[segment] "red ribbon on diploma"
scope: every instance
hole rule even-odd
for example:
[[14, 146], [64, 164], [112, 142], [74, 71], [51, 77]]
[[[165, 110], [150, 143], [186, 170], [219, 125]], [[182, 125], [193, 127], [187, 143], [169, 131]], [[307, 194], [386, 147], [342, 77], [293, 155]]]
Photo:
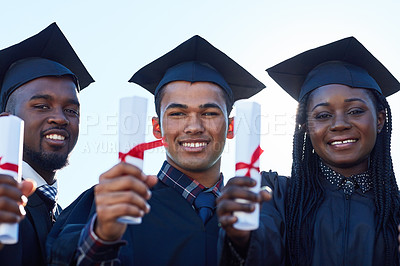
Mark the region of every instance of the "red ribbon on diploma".
[[244, 169], [248, 169], [248, 170], [245, 175], [246, 176], [251, 177], [250, 170], [253, 169], [257, 170], [258, 172], [260, 171], [259, 167], [255, 167], [254, 164], [256, 163], [260, 156], [264, 151], [258, 146], [252, 155], [251, 161], [250, 164], [244, 163], [245, 162], [240, 162], [236, 163], [236, 170]]
[[158, 140], [146, 143], [142, 143], [137, 145], [130, 150], [126, 153], [123, 153], [119, 152], [119, 160], [120, 158], [121, 162], [125, 162], [126, 155], [127, 156], [129, 156], [141, 159], [143, 160], [144, 156], [144, 151], [155, 148], [167, 145], [164, 143], [164, 139], [159, 139], [161, 140]]
[[[0, 170], [1, 169], [12, 171], [18, 173], [18, 165], [10, 163], [4, 163], [4, 164], [0, 164]], [[0, 163], [1, 163], [1, 161], [3, 157], [0, 157]]]

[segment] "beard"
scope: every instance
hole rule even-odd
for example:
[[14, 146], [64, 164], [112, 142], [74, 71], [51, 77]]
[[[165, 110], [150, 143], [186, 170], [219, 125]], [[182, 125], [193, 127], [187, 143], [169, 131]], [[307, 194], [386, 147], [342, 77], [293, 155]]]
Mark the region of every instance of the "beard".
[[53, 171], [61, 169], [67, 165], [68, 165], [68, 154], [62, 154], [54, 152], [52, 153], [47, 152], [47, 153], [41, 150], [39, 151], [35, 151], [28, 147], [29, 146], [24, 145], [24, 160], [30, 161], [31, 162], [35, 165], [40, 166], [40, 168], [46, 171]]

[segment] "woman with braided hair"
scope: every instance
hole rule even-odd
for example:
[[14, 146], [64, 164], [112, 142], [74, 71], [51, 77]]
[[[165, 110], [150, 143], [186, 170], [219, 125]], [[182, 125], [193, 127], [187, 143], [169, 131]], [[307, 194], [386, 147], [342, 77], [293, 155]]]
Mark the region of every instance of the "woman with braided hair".
[[[229, 181], [218, 201], [217, 211], [223, 232], [221, 264], [272, 265], [399, 265], [397, 226], [400, 222], [400, 200], [391, 158], [391, 141], [392, 121], [390, 107], [385, 98], [400, 89], [400, 84], [380, 62], [354, 38], [350, 37], [297, 55], [267, 70], [270, 76], [293, 97], [299, 101], [293, 143], [293, 158], [291, 178], [286, 178], [271, 172], [262, 172], [263, 182], [273, 190], [272, 196], [265, 191], [255, 194], [245, 189], [254, 185], [249, 178], [235, 177]], [[263, 203], [260, 215], [260, 227], [254, 231], [242, 231], [232, 228], [237, 219], [233, 214], [234, 211], [250, 211], [254, 209], [254, 205], [235, 202], [237, 198]]]

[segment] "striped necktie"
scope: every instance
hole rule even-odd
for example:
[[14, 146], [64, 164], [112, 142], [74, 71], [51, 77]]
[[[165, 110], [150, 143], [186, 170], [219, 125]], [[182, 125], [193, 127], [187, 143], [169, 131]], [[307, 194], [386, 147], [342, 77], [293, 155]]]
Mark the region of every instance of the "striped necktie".
[[58, 214], [57, 201], [58, 200], [57, 189], [47, 184], [44, 184], [37, 188], [38, 192], [39, 191], [51, 201], [53, 205], [51, 209], [52, 209], [52, 214], [54, 219], [57, 218]]

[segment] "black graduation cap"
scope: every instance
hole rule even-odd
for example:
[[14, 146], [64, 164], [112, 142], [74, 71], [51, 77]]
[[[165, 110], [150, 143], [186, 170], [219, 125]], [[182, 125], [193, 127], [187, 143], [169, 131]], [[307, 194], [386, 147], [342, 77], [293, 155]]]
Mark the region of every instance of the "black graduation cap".
[[400, 84], [396, 78], [354, 37], [350, 37], [313, 49], [309, 50], [280, 63], [266, 70], [271, 77], [286, 91], [296, 100], [300, 100], [309, 92], [321, 86], [329, 84], [341, 84], [353, 87], [373, 89], [386, 96], [388, 96], [400, 90]]
[[173, 81], [183, 81], [196, 82], [203, 81], [215, 83], [225, 90], [235, 100], [248, 98], [265, 88], [265, 85], [258, 80], [238, 64], [222, 52], [213, 46], [200, 36], [195, 35], [166, 54], [145, 66], [135, 73], [129, 81], [136, 83], [155, 95], [162, 86]]
[[1, 94], [0, 105], [3, 111], [7, 101], [12, 92], [20, 86], [36, 78], [47, 76], [55, 76], [70, 75], [74, 78], [78, 91], [83, 89], [94, 81], [77, 55], [55, 22], [53, 23], [37, 34], [19, 43], [4, 49], [0, 51], [0, 76]]

